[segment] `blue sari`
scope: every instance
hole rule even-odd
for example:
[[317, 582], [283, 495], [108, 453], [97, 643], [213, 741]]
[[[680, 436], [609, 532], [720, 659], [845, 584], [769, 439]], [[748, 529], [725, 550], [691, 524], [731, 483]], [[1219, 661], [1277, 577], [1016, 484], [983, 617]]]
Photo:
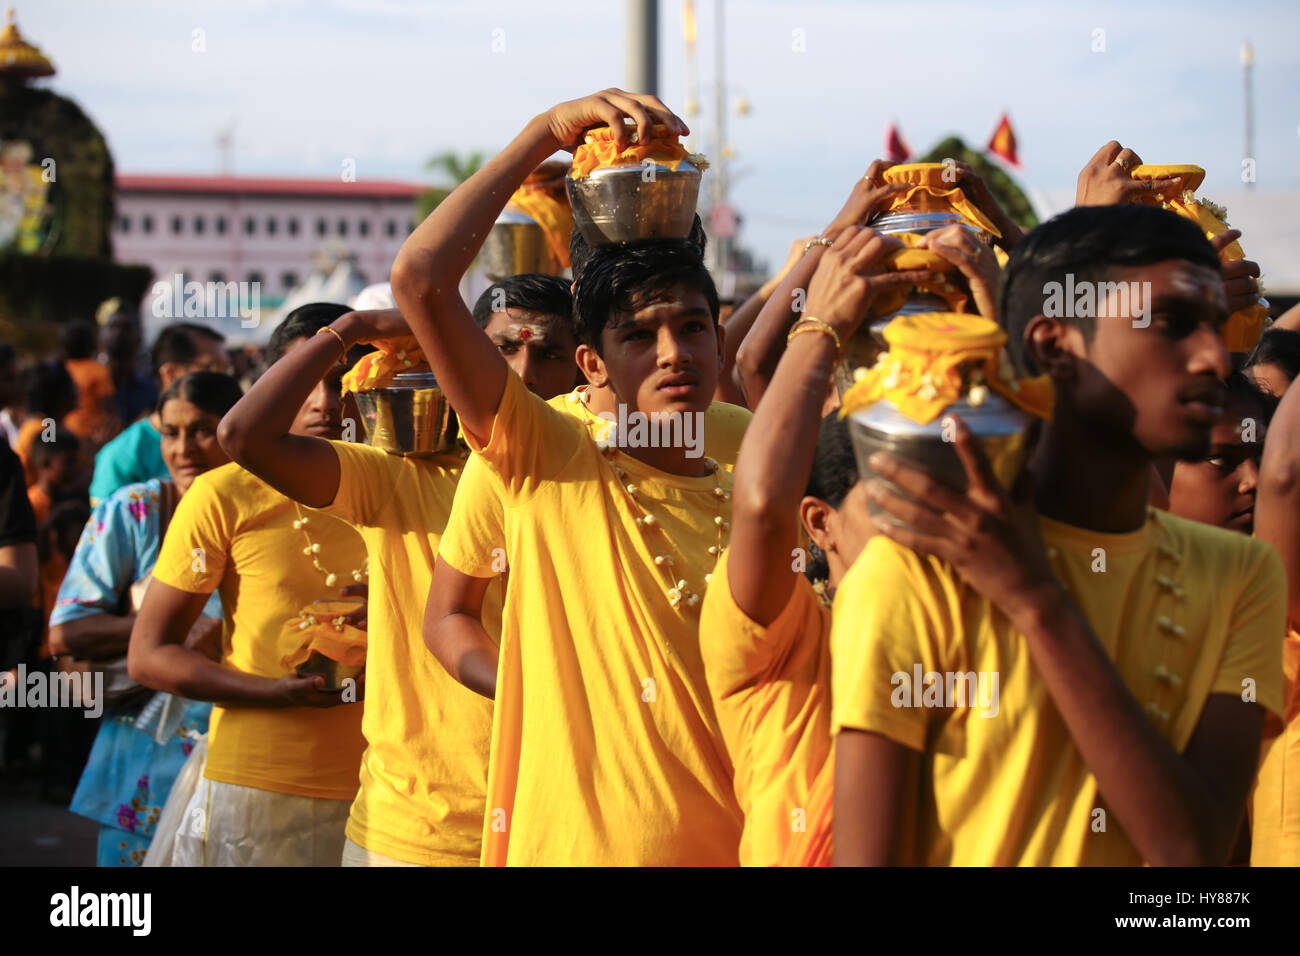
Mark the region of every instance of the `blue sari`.
[[[100, 823], [98, 866], [137, 866], [142, 863], [168, 795], [197, 737], [206, 732], [212, 705], [161, 694], [149, 694], [105, 710], [99, 732], [69, 809]], [[169, 514], [164, 514], [165, 488], [160, 479], [124, 486], [95, 507], [82, 534], [60, 590], [49, 622], [53, 626], [99, 613], [120, 614], [129, 606], [131, 585], [153, 571]], [[203, 611], [204, 616], [221, 618], [220, 598], [214, 591]]]

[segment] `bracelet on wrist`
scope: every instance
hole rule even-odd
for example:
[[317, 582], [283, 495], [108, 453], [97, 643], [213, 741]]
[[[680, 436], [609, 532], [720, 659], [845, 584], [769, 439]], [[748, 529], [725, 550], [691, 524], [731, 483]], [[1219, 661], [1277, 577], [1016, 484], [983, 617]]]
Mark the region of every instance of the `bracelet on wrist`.
[[833, 340], [837, 362], [842, 356], [842, 345], [839, 335], [835, 329], [822, 319], [811, 316], [804, 316], [795, 322], [787, 336], [787, 346], [798, 335], [810, 332], [815, 332], [829, 336]]
[[336, 338], [341, 349], [341, 353], [338, 361], [340, 364], [344, 362], [348, 348], [342, 336], [338, 331], [327, 325], [320, 328], [316, 334], [319, 335], [326, 333], [332, 334]]
[[814, 245], [819, 245], [829, 247], [833, 247], [833, 240], [823, 236], [818, 236], [806, 242], [804, 248], [805, 255]]

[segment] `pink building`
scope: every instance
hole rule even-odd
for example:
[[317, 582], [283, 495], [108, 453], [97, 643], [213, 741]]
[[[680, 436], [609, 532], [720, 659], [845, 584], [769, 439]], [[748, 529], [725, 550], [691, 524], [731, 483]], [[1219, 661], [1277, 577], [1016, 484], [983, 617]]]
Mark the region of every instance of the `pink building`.
[[177, 271], [198, 282], [260, 282], [264, 303], [279, 301], [309, 274], [314, 254], [328, 241], [346, 244], [368, 282], [385, 281], [397, 252], [412, 227], [416, 198], [425, 187], [405, 182], [325, 179], [282, 179], [227, 176], [118, 175], [117, 219], [113, 235], [115, 257], [119, 262], [147, 264], [153, 268], [156, 280], [168, 280]]

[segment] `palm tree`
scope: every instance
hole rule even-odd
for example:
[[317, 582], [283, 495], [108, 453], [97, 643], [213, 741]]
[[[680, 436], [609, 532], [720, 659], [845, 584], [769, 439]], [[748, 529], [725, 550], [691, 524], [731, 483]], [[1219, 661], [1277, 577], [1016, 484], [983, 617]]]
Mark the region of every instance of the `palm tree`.
[[433, 157], [426, 163], [426, 169], [443, 174], [444, 178], [453, 181], [451, 186], [431, 186], [418, 196], [415, 222], [420, 222], [458, 185], [474, 174], [483, 165], [484, 153], [475, 151], [463, 158], [455, 152], [447, 151]]

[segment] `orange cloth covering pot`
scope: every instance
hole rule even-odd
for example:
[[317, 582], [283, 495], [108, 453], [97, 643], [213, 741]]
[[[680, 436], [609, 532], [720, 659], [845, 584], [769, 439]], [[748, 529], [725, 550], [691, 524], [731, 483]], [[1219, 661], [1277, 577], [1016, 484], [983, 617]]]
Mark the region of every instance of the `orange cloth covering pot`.
[[1001, 348], [1006, 340], [1005, 332], [989, 319], [969, 314], [930, 313], [897, 317], [882, 332], [890, 347], [844, 396], [840, 413], [841, 418], [884, 398], [890, 400], [904, 414], [921, 424], [929, 423], [960, 398], [967, 387], [963, 366], [971, 379], [968, 400], [976, 406], [983, 402], [980, 390], [990, 388], [1021, 409], [1037, 417], [1051, 419], [1053, 391], [1049, 376], [1018, 379], [1010, 365], [1001, 359]]
[[396, 374], [408, 371], [427, 369], [427, 364], [414, 336], [401, 336], [375, 343], [377, 350], [363, 356], [342, 378], [342, 390], [344, 394], [382, 388], [388, 385]]
[[[1205, 178], [1205, 169], [1195, 165], [1167, 165], [1143, 164], [1133, 169], [1130, 174], [1134, 180], [1148, 181], [1153, 179], [1176, 178], [1181, 180], [1174, 196], [1157, 195], [1139, 201], [1160, 206], [1191, 220], [1200, 227], [1208, 240], [1230, 229], [1226, 219], [1226, 209], [1206, 199], [1198, 199], [1194, 194]], [[1221, 334], [1229, 352], [1244, 353], [1253, 349], [1261, 337], [1267, 317], [1267, 308], [1261, 303], [1257, 303], [1232, 313]], [[1246, 257], [1239, 241], [1234, 241], [1219, 252], [1222, 262], [1238, 261]]]
[[575, 152], [570, 174], [573, 179], [584, 178], [597, 168], [640, 165], [648, 159], [676, 171], [683, 161], [688, 161], [702, 171], [708, 168], [708, 163], [701, 154], [688, 154], [675, 137], [669, 134], [666, 126], [658, 125], [651, 128], [649, 141], [641, 144], [635, 131], [631, 132], [629, 144], [620, 151], [615, 141], [613, 129], [607, 126], [588, 130], [584, 141]]

